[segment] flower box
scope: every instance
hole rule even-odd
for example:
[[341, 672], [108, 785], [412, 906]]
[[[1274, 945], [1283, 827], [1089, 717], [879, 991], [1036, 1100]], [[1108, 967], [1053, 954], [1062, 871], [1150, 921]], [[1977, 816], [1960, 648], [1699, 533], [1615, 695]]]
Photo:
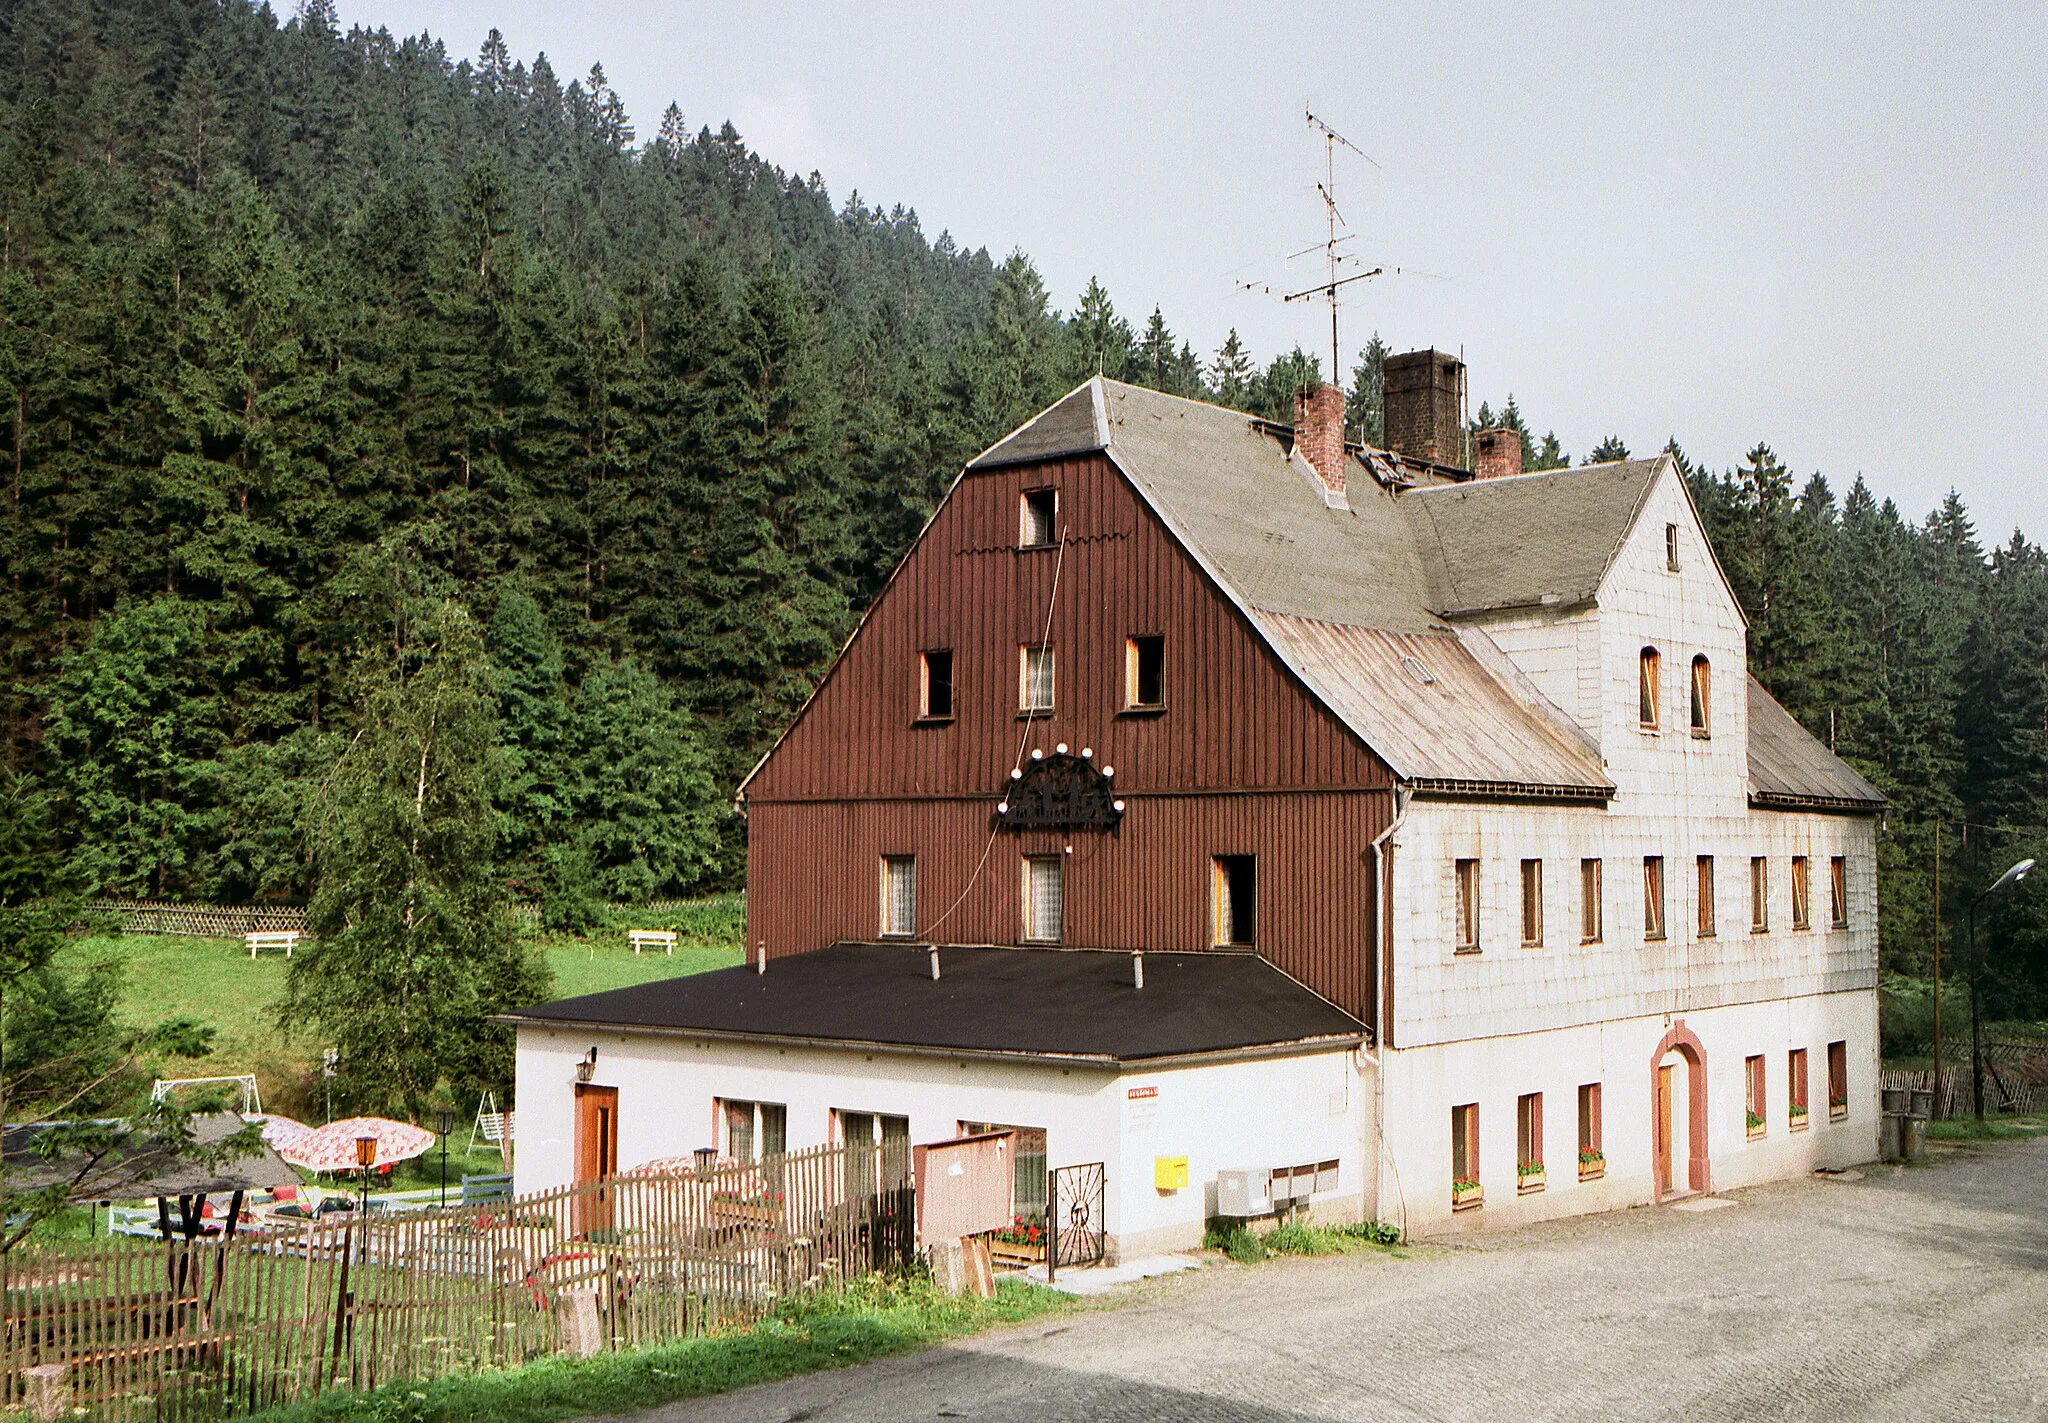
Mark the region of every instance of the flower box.
[[1841, 1099], [1831, 1099], [1829, 1103], [1829, 1116], [1831, 1121], [1845, 1120], [1848, 1115], [1848, 1104], [1846, 1098]]
[[1788, 1130], [1795, 1132], [1806, 1130], [1810, 1123], [1808, 1107], [1800, 1104], [1795, 1104], [1788, 1111]]
[[1767, 1129], [1766, 1118], [1752, 1111], [1746, 1111], [1745, 1120], [1747, 1138], [1752, 1140], [1765, 1136]]
[[1578, 1158], [1578, 1179], [1582, 1181], [1598, 1179], [1605, 1175], [1605, 1160], [1603, 1152], [1588, 1149], [1580, 1151]]
[[1518, 1195], [1526, 1195], [1543, 1191], [1547, 1180], [1544, 1165], [1539, 1162], [1533, 1163], [1518, 1163]]
[[1483, 1202], [1483, 1187], [1475, 1180], [1454, 1181], [1452, 1194], [1453, 1210], [1458, 1211], [1479, 1207]]

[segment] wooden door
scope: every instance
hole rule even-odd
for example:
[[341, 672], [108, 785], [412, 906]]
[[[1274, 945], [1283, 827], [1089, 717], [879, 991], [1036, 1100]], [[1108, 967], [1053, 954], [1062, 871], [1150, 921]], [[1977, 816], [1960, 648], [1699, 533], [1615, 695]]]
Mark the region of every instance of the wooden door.
[[[579, 1084], [576, 1088], [575, 1183], [582, 1186], [605, 1181], [617, 1173], [617, 1088]], [[578, 1198], [578, 1227], [580, 1234], [611, 1227], [610, 1190], [600, 1188]]]
[[1673, 1126], [1674, 1066], [1666, 1065], [1658, 1067], [1654, 1111], [1655, 1188], [1657, 1199], [1661, 1200], [1673, 1191]]

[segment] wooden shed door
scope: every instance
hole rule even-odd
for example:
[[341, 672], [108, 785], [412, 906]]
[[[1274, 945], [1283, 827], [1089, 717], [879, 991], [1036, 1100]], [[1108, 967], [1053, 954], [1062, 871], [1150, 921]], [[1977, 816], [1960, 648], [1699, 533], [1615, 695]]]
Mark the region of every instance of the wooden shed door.
[[1657, 1069], [1654, 1111], [1655, 1194], [1660, 1201], [1673, 1192], [1673, 1075], [1676, 1068], [1666, 1065]]
[[[576, 1086], [575, 1183], [581, 1185], [603, 1181], [617, 1173], [617, 1091], [615, 1087], [580, 1085]], [[612, 1225], [608, 1187], [578, 1199], [577, 1227], [580, 1234]]]

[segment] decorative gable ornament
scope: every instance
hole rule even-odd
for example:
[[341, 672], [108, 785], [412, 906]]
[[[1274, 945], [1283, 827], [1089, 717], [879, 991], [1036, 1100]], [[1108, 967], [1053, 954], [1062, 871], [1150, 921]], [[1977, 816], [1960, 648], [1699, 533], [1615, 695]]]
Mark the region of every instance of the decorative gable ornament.
[[1038, 830], [1113, 830], [1121, 821], [1125, 804], [1113, 795], [1114, 768], [1094, 766], [1092, 749], [1084, 748], [1079, 755], [1071, 754], [1063, 742], [1052, 754], [1034, 750], [1027, 766], [1013, 771], [995, 816], [997, 828], [1013, 831]]

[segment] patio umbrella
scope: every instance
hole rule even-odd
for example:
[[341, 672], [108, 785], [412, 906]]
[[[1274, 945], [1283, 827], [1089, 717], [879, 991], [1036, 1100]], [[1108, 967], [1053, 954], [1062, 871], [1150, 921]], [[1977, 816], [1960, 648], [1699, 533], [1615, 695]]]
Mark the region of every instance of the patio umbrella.
[[310, 1126], [289, 1117], [273, 1113], [243, 1113], [243, 1119], [248, 1122], [260, 1123], [263, 1140], [274, 1149], [303, 1136], [313, 1130]]
[[278, 1148], [279, 1155], [295, 1165], [316, 1172], [355, 1171], [361, 1166], [357, 1153], [357, 1138], [366, 1135], [377, 1138], [377, 1150], [373, 1165], [382, 1166], [425, 1154], [437, 1140], [432, 1130], [385, 1118], [361, 1117], [337, 1121], [309, 1131]]

